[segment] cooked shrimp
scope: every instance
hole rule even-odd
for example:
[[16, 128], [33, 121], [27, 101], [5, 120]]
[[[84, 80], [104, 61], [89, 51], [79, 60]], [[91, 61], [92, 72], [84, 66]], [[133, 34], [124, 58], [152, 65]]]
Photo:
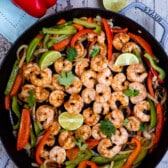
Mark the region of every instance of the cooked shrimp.
[[77, 54], [76, 58], [80, 57], [84, 57], [85, 56], [87, 52], [82, 43], [81, 41], [80, 43], [79, 39], [75, 44], [75, 46], [74, 46], [76, 50]]
[[49, 146], [53, 146], [55, 144], [55, 140], [56, 140], [54, 136], [52, 135], [50, 135], [47, 139], [45, 143], [45, 145]]
[[150, 115], [145, 113], [146, 111], [147, 113], [150, 109], [150, 105], [148, 101], [141, 101], [139, 102], [135, 105], [133, 110], [134, 114], [139, 120], [143, 122], [147, 122], [150, 121]]
[[134, 116], [131, 116], [127, 118], [128, 120], [127, 124], [124, 126], [128, 129], [126, 130], [133, 131], [138, 131], [140, 127], [140, 120]]
[[55, 135], [54, 136], [58, 134], [61, 128], [60, 124], [56, 121], [54, 121], [50, 127], [50, 129], [49, 127], [51, 135]]
[[107, 69], [103, 69], [101, 73], [100, 71], [97, 75], [97, 79], [100, 84], [104, 84], [108, 86], [110, 86], [112, 82], [112, 74], [110, 70], [111, 69], [105, 68]]
[[28, 64], [23, 64], [23, 75], [26, 80], [30, 80], [30, 76], [31, 76], [33, 72], [38, 71], [40, 71], [40, 69], [37, 63], [26, 63]]
[[111, 97], [109, 101], [109, 102], [111, 109], [116, 109], [121, 106], [128, 106], [129, 102], [129, 98], [122, 92], [112, 92]]
[[83, 125], [75, 131], [75, 135], [79, 138], [83, 138], [81, 139], [86, 140], [90, 138], [91, 136], [91, 127], [87, 125]]
[[105, 117], [105, 118], [110, 120], [113, 124], [115, 128], [120, 128], [122, 125], [124, 120], [124, 116], [122, 111], [118, 109], [114, 109], [111, 113], [108, 113]]
[[64, 131], [60, 133], [58, 139], [58, 141], [59, 145], [65, 149], [70, 149], [74, 147], [75, 145], [74, 140], [75, 142], [75, 138], [73, 134], [75, 134], [73, 132], [69, 131]]
[[92, 42], [95, 38], [97, 35], [94, 33], [88, 33], [87, 38], [88, 41]]
[[89, 67], [89, 62], [85, 60], [81, 61], [78, 61], [75, 65], [75, 72], [78, 77], [80, 77], [83, 72]]
[[114, 34], [113, 43], [114, 48], [120, 51], [121, 51], [125, 43], [126, 44], [130, 39], [130, 38], [128, 34], [124, 33], [117, 33], [115, 36]]
[[73, 82], [73, 84], [72, 82], [69, 86], [65, 86], [65, 91], [70, 94], [76, 94], [80, 92], [82, 88], [82, 84], [81, 80], [77, 77], [75, 75], [75, 78]]
[[128, 140], [128, 135], [129, 137], [128, 133], [126, 129], [122, 127], [121, 127], [116, 130], [114, 135], [112, 135], [111, 139], [114, 144], [118, 145], [122, 145], [126, 144]]
[[51, 92], [49, 96], [49, 103], [55, 107], [59, 107], [63, 104], [64, 100], [65, 94], [63, 91], [59, 90], [55, 90]]
[[121, 53], [113, 53], [112, 55], [112, 59], [109, 63], [108, 61], [108, 66], [112, 71], [117, 72], [121, 72], [123, 70], [123, 66], [117, 66], [113, 63], [115, 63], [115, 61], [120, 54]]
[[109, 104], [107, 102], [101, 103], [95, 101], [93, 104], [93, 112], [98, 114], [102, 114], [105, 115], [109, 113], [109, 108], [110, 110]]
[[40, 105], [36, 111], [36, 117], [37, 121], [42, 122], [44, 123], [42, 125], [44, 129], [47, 129], [52, 125], [54, 117], [54, 108], [52, 106], [46, 105], [41, 105], [41, 107]]
[[30, 79], [31, 83], [35, 85], [36, 86], [40, 86], [44, 87], [50, 84], [51, 84], [52, 80], [52, 71], [48, 68], [44, 68], [46, 69], [43, 69], [39, 71], [34, 71], [30, 77]]
[[88, 104], [95, 100], [96, 92], [93, 88], [86, 88], [82, 91], [81, 95], [83, 99], [84, 103]]
[[76, 114], [81, 112], [80, 111], [82, 110], [84, 104], [83, 100], [80, 95], [76, 94], [72, 94], [69, 99], [69, 100], [64, 103], [64, 106], [66, 110], [70, 113]]
[[56, 163], [61, 164], [66, 160], [66, 153], [65, 149], [64, 149], [59, 146], [55, 146], [50, 150], [49, 155], [49, 159], [56, 162]]
[[83, 72], [81, 76], [81, 80], [84, 86], [88, 88], [93, 88], [96, 82], [96, 78], [97, 76], [96, 72], [95, 72], [92, 70], [87, 70]]
[[40, 150], [40, 158], [42, 158], [46, 160], [49, 159], [49, 151], [43, 148]]
[[122, 48], [122, 52], [130, 52], [130, 53], [134, 51], [135, 49], [139, 52], [141, 52], [141, 50], [139, 46], [134, 42], [128, 42], [125, 44], [124, 45]]
[[92, 126], [96, 124], [97, 124], [100, 118], [100, 115], [93, 112], [92, 108], [90, 107], [89, 107], [83, 111], [83, 115], [85, 124], [90, 125], [88, 126]]
[[139, 92], [140, 93], [136, 96], [132, 97], [130, 97], [130, 99], [133, 104], [135, 104], [139, 102], [144, 100], [147, 96], [147, 92], [146, 88], [143, 84], [136, 82], [131, 83], [129, 84], [129, 88], [132, 88], [134, 90], [138, 90]]
[[107, 45], [104, 43], [100, 43], [102, 44], [97, 44], [97, 45], [99, 48], [100, 49], [99, 54], [103, 57], [105, 57], [107, 54]]
[[97, 84], [96, 87], [96, 99], [95, 97], [96, 102], [102, 103], [107, 102], [110, 98], [111, 94], [111, 90], [109, 86], [102, 84]]
[[129, 82], [126, 80], [126, 76], [122, 73], [117, 73], [113, 78], [111, 84], [112, 87], [114, 91], [123, 91], [127, 89], [128, 87]]
[[142, 63], [138, 63], [140, 64], [133, 64], [129, 66], [128, 66], [126, 74], [127, 74], [127, 76], [128, 80], [136, 82], [143, 82], [147, 76], [148, 75]]
[[73, 66], [72, 64], [73, 63], [68, 60], [62, 57], [58, 59], [54, 62], [54, 67], [56, 72], [60, 74], [62, 71], [66, 71], [67, 72], [71, 71]]
[[65, 89], [65, 87], [64, 86], [59, 84], [57, 77], [58, 77], [58, 74], [53, 74], [52, 79], [52, 85], [54, 88], [55, 89], [61, 90], [64, 91]]
[[108, 64], [108, 59], [107, 61], [106, 57], [99, 55], [95, 56], [93, 59], [92, 57], [91, 64], [91, 69], [94, 71], [99, 72], [103, 71], [103, 69], [107, 68]]
[[114, 146], [111, 140], [107, 138], [103, 139], [99, 142], [97, 149], [100, 155], [107, 158], [111, 158], [113, 157], [120, 152], [122, 145], [116, 145]]
[[99, 140], [107, 137], [104, 133], [103, 135], [103, 133], [100, 129], [100, 123], [97, 124], [92, 127], [92, 137], [95, 139]]

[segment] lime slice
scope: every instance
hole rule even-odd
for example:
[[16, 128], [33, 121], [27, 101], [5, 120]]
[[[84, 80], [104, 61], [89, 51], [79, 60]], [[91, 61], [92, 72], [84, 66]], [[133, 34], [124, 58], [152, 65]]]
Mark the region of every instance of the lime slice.
[[53, 51], [49, 51], [44, 53], [43, 54], [40, 59], [39, 61], [39, 65], [41, 69], [43, 69], [49, 66], [54, 62], [56, 61], [54, 60], [57, 60], [60, 56], [61, 58], [61, 53], [57, 51], [51, 50]]
[[110, 10], [116, 12], [117, 12], [124, 8], [124, 6], [125, 8], [128, 3], [128, 0], [103, 0], [103, 4], [105, 9]]
[[81, 114], [73, 114], [68, 112], [64, 112], [60, 114], [58, 118], [58, 121], [63, 128], [67, 130], [75, 130], [79, 128], [83, 123], [83, 115]]
[[128, 65], [135, 64], [139, 63], [139, 60], [137, 56], [131, 53], [122, 53], [124, 54], [120, 54], [117, 58], [114, 64], [116, 66], [123, 66]]

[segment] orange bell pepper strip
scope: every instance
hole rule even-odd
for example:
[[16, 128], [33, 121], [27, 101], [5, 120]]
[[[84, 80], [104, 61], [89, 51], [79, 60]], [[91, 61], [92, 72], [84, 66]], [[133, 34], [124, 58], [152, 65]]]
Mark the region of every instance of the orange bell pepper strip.
[[139, 154], [141, 150], [142, 146], [141, 148], [141, 143], [138, 139], [133, 137], [131, 141], [132, 145], [134, 143], [136, 143], [136, 147], [134, 151], [130, 154], [126, 162], [122, 167], [123, 168], [131, 168], [132, 165], [135, 160]]
[[134, 34], [130, 32], [128, 34], [130, 37], [132, 39], [138, 43], [146, 52], [152, 56], [153, 56], [152, 48], [151, 47], [149, 43], [139, 35]]
[[53, 47], [56, 51], [59, 51], [63, 49], [67, 46], [68, 46], [71, 40], [71, 37], [69, 37], [59, 42], [54, 44]]
[[88, 145], [87, 148], [91, 150], [92, 149], [98, 145], [100, 141], [95, 139], [89, 139], [84, 142]]
[[66, 23], [66, 20], [65, 19], [61, 19], [55, 24], [60, 25]]
[[66, 155], [69, 160], [73, 160], [76, 159], [80, 150], [77, 146], [76, 147], [69, 149], [66, 150]]
[[72, 37], [70, 44], [73, 48], [74, 47], [76, 42], [79, 38], [80, 37], [86, 34], [90, 33], [94, 33], [95, 32], [91, 29], [83, 29], [79, 31]]
[[152, 84], [152, 73], [153, 72], [149, 71], [147, 79], [147, 87], [150, 95], [153, 97], [155, 96]]
[[76, 23], [71, 24], [79, 31], [83, 29], [85, 28], [81, 25]]
[[149, 149], [149, 153], [151, 153], [157, 145], [160, 140], [163, 128], [164, 122], [164, 116], [161, 103], [157, 103], [156, 105], [156, 109], [157, 121], [155, 131], [155, 136], [154, 138], [152, 147]]
[[94, 168], [98, 168], [98, 167], [94, 162], [87, 160], [83, 160], [85, 161], [81, 161], [78, 166], [78, 168], [88, 168], [86, 167]]
[[9, 95], [12, 96], [14, 96], [18, 91], [23, 81], [23, 77], [22, 70], [20, 69], [17, 75], [13, 86], [11, 90]]
[[5, 109], [9, 111], [10, 109], [10, 97], [11, 96], [7, 95], [6, 94], [4, 102], [5, 106]]
[[31, 122], [30, 113], [29, 109], [24, 109], [26, 108], [22, 109], [21, 119], [20, 121], [20, 125], [18, 133], [17, 142], [17, 149], [18, 151], [22, 149], [27, 145], [30, 135], [30, 128]]
[[108, 61], [111, 61], [112, 59], [112, 32], [110, 28], [106, 19], [102, 18], [102, 22], [104, 27], [107, 39], [107, 45], [108, 43], [107, 50], [108, 48], [107, 52], [108, 56]]
[[126, 33], [128, 30], [128, 28], [119, 29], [115, 28], [113, 28], [110, 30], [114, 33]]
[[40, 152], [41, 150], [44, 146], [47, 140], [50, 135], [50, 130], [48, 130], [44, 135], [40, 141], [39, 142], [37, 146], [35, 156], [37, 164], [41, 165], [43, 162], [40, 157]]

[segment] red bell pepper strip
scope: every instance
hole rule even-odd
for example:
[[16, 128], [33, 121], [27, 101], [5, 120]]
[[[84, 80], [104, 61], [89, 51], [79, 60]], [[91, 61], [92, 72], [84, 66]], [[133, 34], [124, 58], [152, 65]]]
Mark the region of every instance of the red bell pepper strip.
[[164, 122], [164, 116], [161, 103], [157, 103], [156, 105], [156, 109], [157, 121], [155, 129], [155, 136], [154, 138], [152, 147], [149, 149], [149, 153], [151, 153], [157, 145], [160, 140], [163, 128]]
[[46, 13], [47, 9], [55, 4], [56, 4], [57, 0], [12, 0], [12, 1], [15, 5], [19, 7], [23, 10], [30, 15], [34, 17], [40, 18], [41, 17]]
[[94, 33], [95, 32], [91, 29], [83, 29], [79, 31], [72, 37], [70, 44], [73, 48], [74, 47], [76, 42], [79, 38], [80, 37], [86, 34], [90, 33]]
[[112, 33], [109, 25], [108, 24], [107, 20], [103, 18], [102, 17], [102, 22], [104, 27], [107, 39], [107, 45], [108, 43], [107, 50], [108, 48], [107, 52], [108, 56], [108, 61], [111, 61], [112, 59]]
[[68, 46], [69, 42], [70, 44], [71, 38], [70, 36], [69, 38], [67, 38], [59, 42], [54, 44], [53, 47], [56, 51], [59, 51], [63, 49], [67, 46]]
[[128, 28], [119, 29], [115, 28], [113, 28], [110, 30], [114, 33], [126, 33], [128, 30]]
[[141, 144], [141, 143], [138, 139], [133, 137], [131, 141], [132, 145], [134, 143], [136, 143], [136, 147], [134, 151], [130, 154], [126, 162], [122, 167], [123, 168], [131, 168], [132, 165], [141, 151], [141, 147], [142, 149]]
[[153, 97], [155, 96], [152, 84], [152, 78], [153, 76], [151, 71], [149, 71], [147, 79], [147, 87], [150, 95]]
[[94, 162], [87, 160], [83, 160], [85, 161], [81, 161], [78, 166], [78, 168], [87, 168], [89, 166], [91, 168], [98, 168], [98, 167]]
[[4, 102], [5, 106], [5, 109], [9, 111], [10, 109], [10, 97], [11, 96], [7, 95], [6, 94]]
[[23, 81], [23, 76], [22, 71], [20, 68], [19, 71], [17, 75], [13, 86], [11, 90], [9, 95], [12, 96], [14, 96], [18, 91]]
[[146, 52], [152, 56], [153, 56], [153, 55], [152, 49], [149, 43], [139, 35], [134, 34], [130, 32], [129, 31], [128, 35], [142, 47]]
[[88, 139], [88, 141], [87, 139], [85, 143], [89, 146], [87, 146], [88, 149], [92, 149], [98, 145], [100, 141], [95, 139]]
[[44, 135], [40, 141], [39, 142], [37, 146], [35, 156], [37, 164], [41, 165], [43, 162], [40, 157], [40, 152], [41, 150], [44, 146], [47, 140], [50, 135], [50, 130], [48, 130]]
[[18, 134], [17, 143], [17, 149], [18, 151], [24, 148], [27, 144], [29, 139], [30, 133], [30, 126], [31, 124], [30, 113], [29, 109], [22, 109], [22, 112], [21, 117], [19, 130]]

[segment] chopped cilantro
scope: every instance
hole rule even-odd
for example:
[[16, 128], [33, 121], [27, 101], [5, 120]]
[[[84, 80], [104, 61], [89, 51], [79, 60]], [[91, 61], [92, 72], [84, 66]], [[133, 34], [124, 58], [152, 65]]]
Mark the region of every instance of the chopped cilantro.
[[141, 121], [139, 131], [143, 132], [145, 129], [145, 127], [143, 123]]
[[111, 137], [113, 133], [114, 134], [115, 134], [115, 130], [116, 130], [112, 122], [106, 119], [105, 120], [101, 120], [100, 123], [100, 128], [103, 133], [109, 137]]
[[133, 97], [138, 96], [140, 92], [139, 90], [134, 90], [131, 86], [130, 88], [124, 91], [124, 93], [126, 96]]
[[24, 108], [30, 108], [34, 106], [35, 102], [35, 95], [33, 90], [31, 90], [28, 92], [29, 94], [27, 98], [27, 104], [23, 105], [26, 107]]
[[123, 126], [125, 126], [129, 123], [129, 119], [127, 118], [123, 120]]
[[75, 48], [73, 47], [68, 47], [67, 52], [66, 50], [67, 55], [66, 53], [66, 57], [69, 61], [73, 62], [73, 61], [77, 55], [77, 52]]
[[89, 53], [92, 58], [93, 58], [99, 53], [100, 49], [98, 45], [93, 45], [90, 50]]
[[58, 82], [62, 85], [67, 86], [68, 86], [73, 83], [73, 82], [75, 78], [74, 74], [71, 72], [62, 71], [60, 76], [59, 74], [57, 77]]
[[84, 142], [83, 138], [80, 138], [76, 140], [75, 141], [74, 143], [78, 146], [80, 150], [85, 150], [86, 149], [88, 145], [84, 143], [82, 142]]

